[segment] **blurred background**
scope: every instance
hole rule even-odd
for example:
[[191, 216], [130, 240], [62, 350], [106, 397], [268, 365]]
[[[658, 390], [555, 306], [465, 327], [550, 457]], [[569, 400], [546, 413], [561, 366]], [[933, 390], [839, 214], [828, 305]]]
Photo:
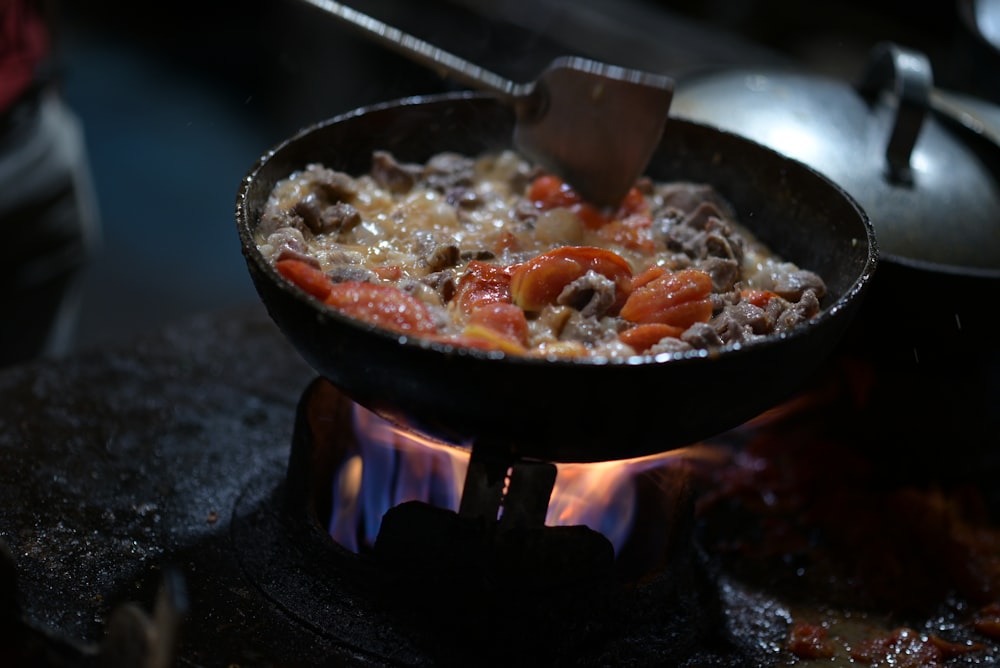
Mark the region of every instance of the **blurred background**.
[[[134, 3], [121, 0], [64, 0], [60, 7], [60, 44], [66, 97], [83, 121], [102, 219], [103, 249], [88, 271], [76, 349], [116, 343], [189, 315], [257, 301], [241, 255], [233, 214], [238, 185], [259, 155], [303, 126], [365, 104], [454, 88], [435, 74], [373, 44], [313, 6], [297, 0]], [[997, 2], [909, 2], [881, 0], [800, 3], [794, 0], [575, 0], [423, 1], [353, 0], [355, 7], [507, 77], [529, 81], [555, 56], [570, 53], [679, 76], [705, 67], [793, 62], [850, 81], [859, 75], [869, 47], [887, 39], [924, 51], [933, 61], [936, 83], [986, 97], [996, 96], [996, 68], [969, 27], [968, 14]]]

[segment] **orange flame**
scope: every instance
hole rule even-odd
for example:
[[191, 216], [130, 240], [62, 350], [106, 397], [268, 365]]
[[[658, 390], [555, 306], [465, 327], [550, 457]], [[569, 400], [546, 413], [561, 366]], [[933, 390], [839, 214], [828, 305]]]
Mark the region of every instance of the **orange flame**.
[[[343, 463], [334, 485], [334, 510], [329, 529], [332, 537], [345, 547], [358, 551], [359, 533], [367, 544], [373, 544], [383, 514], [391, 507], [407, 501], [420, 501], [457, 512], [469, 463], [470, 450], [409, 431], [383, 419], [359, 405], [354, 405], [354, 426], [361, 452]], [[557, 464], [557, 473], [544, 524], [550, 526], [585, 525], [607, 537], [617, 551], [628, 537], [636, 507], [635, 477], [643, 472], [705, 456], [705, 449], [699, 445], [649, 456], [605, 462]]]

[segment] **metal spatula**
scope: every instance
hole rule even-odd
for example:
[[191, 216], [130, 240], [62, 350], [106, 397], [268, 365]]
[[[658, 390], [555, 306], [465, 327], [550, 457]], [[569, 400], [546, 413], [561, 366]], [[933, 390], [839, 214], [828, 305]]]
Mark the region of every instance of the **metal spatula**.
[[661, 137], [673, 95], [673, 80], [666, 76], [614, 66], [577, 57], [558, 58], [533, 82], [519, 85], [364, 14], [331, 0], [304, 0], [341, 19], [376, 41], [418, 62], [468, 85], [494, 94], [515, 110], [514, 145], [526, 156], [562, 177], [586, 200], [598, 206], [617, 206], [646, 167]]

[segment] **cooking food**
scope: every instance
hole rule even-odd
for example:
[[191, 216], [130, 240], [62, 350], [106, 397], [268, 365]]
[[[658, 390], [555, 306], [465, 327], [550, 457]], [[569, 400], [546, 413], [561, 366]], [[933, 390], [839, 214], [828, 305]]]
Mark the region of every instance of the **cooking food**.
[[[482, 156], [510, 148], [514, 120], [510, 111], [488, 95], [466, 92], [391, 101], [358, 110], [308, 126], [264, 153], [243, 178], [236, 197], [235, 222], [251, 279], [272, 320], [310, 366], [354, 401], [382, 417], [452, 443], [480, 443], [511, 456], [557, 462], [606, 461], [651, 454], [686, 445], [742, 423], [781, 400], [820, 365], [840, 341], [871, 284], [878, 258], [873, 226], [864, 211], [842, 189], [812, 169], [732, 133], [681, 119], [671, 119], [646, 172], [656, 180], [711, 183], [732, 205], [744, 225], [783, 258], [822, 276], [826, 291], [820, 312], [803, 324], [739, 347], [626, 357], [511, 354], [437, 342], [438, 333], [417, 336], [412, 329], [399, 332], [350, 318], [288, 282], [275, 267], [275, 248], [264, 249], [266, 239], [283, 226], [284, 213], [267, 204], [279, 183], [315, 164], [358, 180], [373, 173], [373, 154], [389, 150], [398, 163], [432, 164], [434, 155]], [[735, 401], [712, 401], [720, 389], [749, 382], [755, 388]], [[403, 236], [387, 237], [368, 248], [390, 253]], [[438, 202], [413, 199], [411, 209], [442, 210]], [[367, 292], [392, 287], [369, 281], [353, 282]], [[329, 279], [322, 270], [313, 273], [323, 291]], [[367, 232], [371, 222], [355, 224], [352, 234]], [[516, 219], [508, 215], [509, 231], [516, 240]], [[393, 223], [414, 226], [416, 218]], [[456, 216], [468, 215], [462, 208], [453, 207]]]
[[710, 185], [694, 182], [657, 182], [641, 178], [616, 211], [598, 209], [582, 200], [570, 186], [509, 150], [472, 157], [452, 152], [439, 152], [423, 164], [401, 163], [389, 151], [373, 151], [370, 172], [354, 176], [314, 162], [275, 184], [255, 232], [257, 248], [282, 276], [335, 310], [398, 333], [460, 346], [533, 356], [622, 358], [642, 354], [681, 353], [750, 344], [817, 316], [827, 287], [819, 275], [780, 258], [741, 225], [728, 202]]

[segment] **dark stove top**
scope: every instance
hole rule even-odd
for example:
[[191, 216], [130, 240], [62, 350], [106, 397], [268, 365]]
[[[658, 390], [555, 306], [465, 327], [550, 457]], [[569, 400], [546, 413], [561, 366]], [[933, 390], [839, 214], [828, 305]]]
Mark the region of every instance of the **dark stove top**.
[[293, 625], [243, 577], [230, 540], [235, 510], [265, 496], [285, 472], [297, 397], [313, 374], [285, 344], [262, 309], [255, 308], [192, 321], [123, 349], [103, 350], [62, 362], [24, 366], [6, 371], [0, 378], [3, 411], [0, 420], [0, 539], [8, 546], [18, 573], [17, 593], [25, 621], [79, 645], [96, 645], [102, 641], [113, 608], [131, 600], [150, 610], [166, 567], [176, 568], [185, 575], [193, 619], [184, 627], [185, 661], [197, 665], [253, 665], [265, 657], [351, 655], [310, 630]]
[[[27, 665], [76, 666], [103, 665], [126, 652], [121, 637], [164, 621], [156, 612], [157, 603], [169, 607], [166, 623], [181, 621], [178, 657], [180, 665], [442, 665], [442, 656], [412, 640], [411, 625], [365, 598], [351, 578], [365, 578], [365, 563], [285, 511], [283, 491], [299, 401], [316, 376], [294, 353], [260, 307], [191, 320], [128, 347], [97, 351], [68, 360], [17, 367], [0, 374], [0, 504], [7, 510], [0, 521], [0, 540], [8, 549], [15, 577], [16, 613], [7, 647], [26, 641]], [[690, 628], [679, 637], [676, 622], [643, 637], [674, 638], [668, 648], [641, 650], [667, 656], [673, 647], [690, 647]], [[714, 650], [701, 653], [719, 665], [735, 665]]]
[[[299, 411], [318, 379], [286, 342], [260, 306], [197, 318], [125, 347], [95, 351], [68, 360], [15, 367], [0, 374], [0, 542], [10, 553], [0, 561], [0, 660], [15, 647], [14, 664], [50, 666], [136, 665], [114, 657], [158, 656], [159, 648], [177, 652], [177, 665], [304, 666], [317, 665], [400, 666], [458, 665], [471, 655], [437, 651], [434, 643], [449, 642], [450, 629], [436, 627], [435, 617], [418, 621], [364, 595], [371, 565], [334, 543], [299, 510], [288, 511], [286, 480], [298, 435]], [[610, 655], [646, 665], [778, 665], [790, 657], [782, 650], [794, 612], [781, 598], [804, 582], [785, 557], [775, 590], [755, 579], [754, 567], [783, 560], [778, 550], [755, 559], [736, 558], [734, 571], [718, 571], [719, 560], [674, 562], [672, 579], [634, 589], [636, 599], [672, 597], [683, 604], [677, 611], [634, 616], [606, 646], [571, 657], [575, 665], [601, 665]], [[745, 529], [761, 517], [765, 530], [784, 520], [773, 512], [728, 529], [724, 523], [701, 537], [722, 553], [749, 536]], [[969, 608], [951, 600], [919, 629], [925, 633], [955, 633]], [[940, 665], [973, 666], [997, 656], [997, 646], [989, 644]], [[806, 461], [830, 455], [822, 437], [805, 449]], [[968, 552], [997, 569], [997, 555], [980, 552], [990, 533]], [[692, 582], [708, 597], [684, 603]], [[855, 470], [846, 465], [823, 482], [837, 494], [836, 475]], [[582, 612], [572, 632], [586, 634], [587, 611]], [[743, 477], [744, 493], [754, 490], [755, 480]], [[179, 623], [179, 640], [174, 645], [168, 632]], [[793, 426], [801, 444], [812, 437]], [[156, 645], [155, 633], [164, 633], [168, 644]], [[975, 470], [963, 461], [959, 475]], [[697, 612], [702, 601], [715, 611]], [[809, 566], [813, 578], [826, 572]]]
[[[357, 586], [369, 565], [328, 539], [300, 513], [287, 512], [284, 489], [299, 401], [316, 382], [315, 374], [295, 355], [261, 307], [197, 318], [123, 348], [100, 350], [68, 360], [13, 368], [0, 374], [0, 483], [0, 541], [8, 550], [10, 573], [0, 570], [0, 614], [10, 635], [0, 643], [28, 666], [133, 665], [122, 660], [176, 650], [180, 666], [348, 665], [455, 665], [455, 655], [428, 648], [412, 623], [378, 605]], [[674, 615], [673, 621], [639, 619], [630, 632], [615, 640], [633, 656], [672, 656], [700, 640], [678, 622], [694, 618]], [[736, 665], [732, 647], [700, 648], [700, 657], [719, 666]], [[168, 645], [133, 646], [149, 632], [165, 634]], [[643, 591], [646, 597], [674, 591], [670, 582]], [[169, 635], [174, 623], [181, 625], [176, 646]], [[447, 642], [451, 633], [436, 629], [433, 638]]]

